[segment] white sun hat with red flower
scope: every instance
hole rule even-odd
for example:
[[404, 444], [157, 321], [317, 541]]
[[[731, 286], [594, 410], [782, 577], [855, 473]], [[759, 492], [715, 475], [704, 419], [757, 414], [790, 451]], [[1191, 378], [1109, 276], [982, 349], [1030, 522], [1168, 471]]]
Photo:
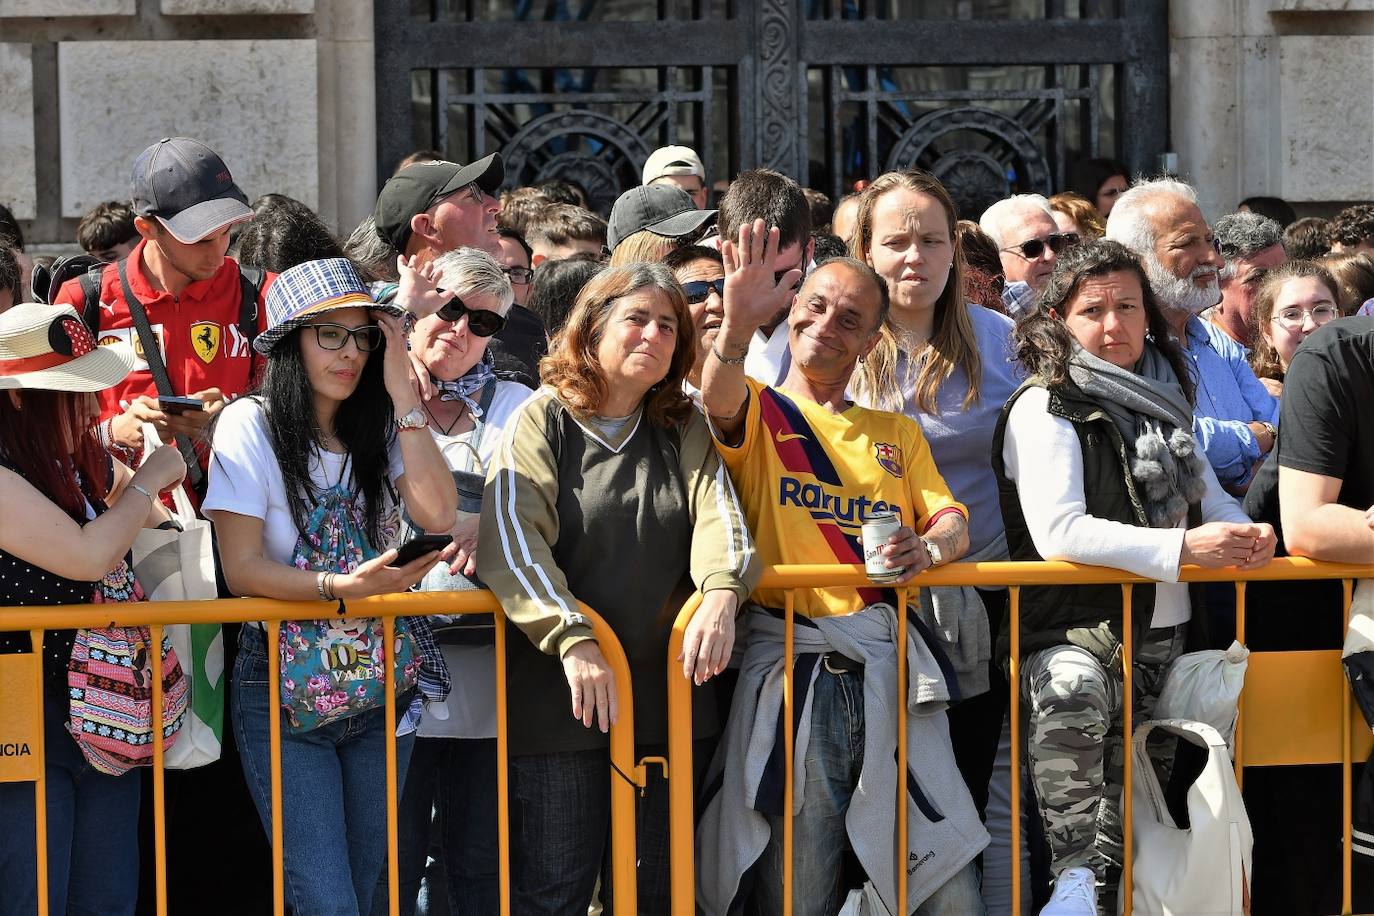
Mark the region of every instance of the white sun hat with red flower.
[[110, 387], [124, 379], [133, 368], [135, 358], [131, 347], [124, 342], [98, 347], [91, 331], [71, 306], [54, 306], [38, 303], [26, 303], [14, 306], [0, 315], [0, 390], [17, 388], [82, 392], [96, 392]]

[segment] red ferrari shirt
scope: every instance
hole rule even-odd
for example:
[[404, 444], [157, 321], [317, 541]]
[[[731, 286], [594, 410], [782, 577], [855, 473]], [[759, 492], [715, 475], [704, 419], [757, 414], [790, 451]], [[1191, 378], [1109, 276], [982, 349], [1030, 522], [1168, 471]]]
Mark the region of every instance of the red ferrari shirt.
[[[179, 298], [153, 287], [142, 267], [144, 242], [140, 242], [127, 259], [126, 273], [132, 293], [145, 307], [151, 329], [161, 349], [173, 393], [182, 397], [210, 388], [219, 388], [228, 400], [248, 391], [256, 366], [255, 352], [239, 328], [242, 294], [238, 264], [227, 257], [213, 278], [188, 284]], [[102, 276], [97, 341], [103, 345], [121, 341], [132, 344], [136, 359], [133, 370], [123, 381], [99, 393], [102, 420], [122, 412], [137, 396], [158, 394], [122, 291], [116, 265], [108, 266]], [[81, 314], [84, 300], [78, 280], [70, 280], [60, 289], [56, 304], [70, 304]], [[269, 273], [259, 296], [258, 331], [266, 328], [266, 290], [276, 275]]]

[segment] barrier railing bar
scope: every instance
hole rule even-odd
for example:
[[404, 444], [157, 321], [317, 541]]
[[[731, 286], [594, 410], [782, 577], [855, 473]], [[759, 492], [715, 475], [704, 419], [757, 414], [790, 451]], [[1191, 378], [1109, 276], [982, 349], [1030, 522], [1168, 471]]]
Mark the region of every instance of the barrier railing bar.
[[[163, 643], [163, 626], [154, 624], [150, 628], [150, 651], [152, 684], [151, 705], [153, 752], [152, 778], [154, 801], [155, 889], [155, 903], [157, 916], [167, 916], [165, 812], [163, 713], [163, 661], [161, 652]], [[189, 717], [189, 695], [188, 691], [188, 713]]]
[[[33, 701], [38, 712], [38, 726], [35, 730], [34, 742], [37, 755], [38, 767], [34, 785], [35, 807], [36, 896], [38, 916], [49, 916], [46, 795], [46, 766], [44, 685], [42, 663], [34, 664], [35, 677]], [[38, 659], [43, 658], [44, 628], [35, 628], [30, 631], [32, 649]]]
[[[1125, 582], [1122, 586], [1122, 672], [1123, 762], [1120, 813], [1123, 847], [1122, 876], [1118, 886], [1119, 909], [1123, 916], [1131, 916], [1133, 903], [1133, 848], [1132, 837], [1133, 813], [1132, 809], [1133, 769], [1133, 633], [1132, 607], [1133, 585]], [[1104, 765], [1103, 776], [1104, 792], [1109, 774]]]
[[384, 718], [386, 731], [385, 742], [385, 767], [387, 846], [388, 903], [390, 916], [400, 916], [398, 842], [399, 833], [398, 810], [398, 767], [396, 741], [396, 700], [394, 687], [392, 683], [396, 673], [394, 669], [395, 617], [384, 617], [383, 621], [384, 643], [383, 652]]
[[1020, 694], [1019, 690], [1020, 628], [1019, 612], [1020, 586], [1010, 586], [1008, 607], [1009, 621], [1009, 664], [1008, 668], [1009, 696], [1008, 712], [1010, 728], [1011, 761], [1010, 765], [1011, 875], [1011, 911], [1014, 916], [1022, 916], [1021, 853], [1021, 800], [1022, 779], [1021, 775]]
[[272, 663], [276, 654], [273, 647], [279, 645], [283, 620], [266, 621], [264, 635], [273, 634], [274, 638], [268, 638], [266, 650], [268, 662], [268, 705], [270, 773], [273, 886], [273, 900], [274, 916], [284, 916], [284, 820], [281, 764], [280, 665]]
[[907, 868], [909, 839], [907, 794], [908, 753], [907, 740], [907, 702], [908, 662], [906, 649], [909, 626], [906, 611], [909, 601], [920, 601], [919, 590], [903, 587], [897, 591], [898, 605], [896, 609], [897, 625], [896, 658], [897, 663], [896, 684], [897, 752], [896, 843], [896, 893], [894, 899], [899, 913], [907, 912]]
[[511, 882], [509, 808], [508, 735], [506, 683], [506, 636], [504, 615], [498, 613], [493, 615], [496, 688], [498, 825], [498, 863], [500, 912], [501, 916], [509, 916], [511, 908]]
[[[1350, 717], [1351, 711], [1351, 691], [1345, 688], [1342, 693], [1342, 759], [1341, 768], [1342, 790], [1342, 914], [1353, 913], [1352, 890], [1352, 823], [1353, 791], [1351, 782], [1352, 770], [1352, 741]], [[1345, 622], [1345, 630], [1348, 630], [1353, 596], [1353, 579], [1346, 579], [1342, 581], [1343, 593], [1343, 615]]]
[[[1243, 792], [1244, 774], [1242, 733], [1243, 727], [1245, 695], [1243, 683], [1242, 689], [1237, 701], [1237, 712], [1232, 745], [1234, 753], [1233, 764], [1238, 789]], [[1235, 640], [1245, 646], [1246, 613], [1246, 582], [1235, 582], [1236, 606]], [[1250, 881], [1252, 876], [1246, 875], [1244, 881]]]
[[[693, 816], [694, 810], [694, 748], [690, 729], [669, 727], [668, 732], [668, 756], [671, 763], [671, 774], [668, 781], [669, 803], [671, 912], [676, 916], [695, 916], [695, 849]], [[701, 593], [694, 593], [687, 601], [678, 615], [671, 633], [667, 655], [667, 693], [669, 710], [691, 708], [691, 682], [682, 675], [681, 664], [675, 662], [682, 651], [686, 627], [701, 603]], [[726, 723], [720, 722], [722, 733]]]
[[783, 847], [782, 916], [793, 916], [793, 853], [794, 743], [795, 739], [794, 730], [794, 623], [793, 618], [795, 599], [794, 592], [789, 590], [785, 593], [784, 614], [784, 660], [783, 681], [784, 685], [785, 755], [785, 775], [783, 809]]

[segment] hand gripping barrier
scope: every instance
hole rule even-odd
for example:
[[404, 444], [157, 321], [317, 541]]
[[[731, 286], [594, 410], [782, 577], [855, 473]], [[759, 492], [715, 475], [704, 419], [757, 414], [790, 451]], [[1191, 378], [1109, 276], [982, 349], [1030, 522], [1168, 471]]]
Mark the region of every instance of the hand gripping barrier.
[[[47, 830], [42, 711], [41, 647], [44, 630], [112, 626], [150, 626], [153, 646], [161, 645], [163, 628], [167, 624], [265, 621], [275, 630], [285, 620], [318, 618], [332, 609], [322, 602], [255, 599], [34, 607], [0, 608], [0, 631], [28, 630], [40, 652], [28, 656], [0, 656], [11, 661], [30, 686], [26, 692], [14, 678], [0, 678], [4, 706], [12, 713], [25, 707], [11, 698], [26, 695], [35, 713], [26, 721], [31, 755], [9, 780], [35, 782], [38, 916], [47, 916]], [[619, 718], [610, 728], [612, 829], [611, 866], [615, 916], [636, 914], [635, 789], [644, 787], [645, 770], [635, 766], [633, 702], [628, 662], [621, 645], [606, 622], [590, 608], [580, 605], [614, 674], [619, 696]], [[493, 614], [495, 623], [500, 891], [502, 916], [510, 911], [510, 841], [508, 788], [507, 701], [505, 686], [505, 640], [509, 638], [498, 600], [488, 591], [404, 593], [348, 602], [349, 614], [385, 618], [386, 670], [390, 670], [395, 617], [435, 614]], [[165, 811], [161, 717], [161, 656], [155, 651], [151, 655], [153, 691], [153, 772], [156, 914], [167, 915]], [[388, 867], [391, 916], [398, 916], [396, 713], [395, 695], [388, 691], [385, 712], [387, 733], [386, 766]], [[280, 716], [272, 716], [270, 730], [274, 914], [284, 914]], [[279, 665], [270, 664], [269, 696], [279, 697]]]
[[[1358, 715], [1353, 715], [1338, 650], [1252, 653], [1235, 736], [1237, 780], [1243, 780], [1243, 767], [1308, 763], [1341, 763], [1343, 784], [1342, 914], [1352, 913], [1351, 759], [1369, 755], [1372, 734]], [[1120, 570], [1061, 562], [955, 563], [923, 573], [898, 592], [902, 607], [917, 600], [918, 588], [940, 586], [1009, 586], [1010, 646], [1010, 720], [1013, 775], [1021, 772], [1020, 674], [1020, 590], [1022, 586], [1120, 584], [1123, 591], [1123, 657], [1132, 658], [1131, 598], [1133, 585], [1152, 581]], [[675, 916], [692, 916], [695, 910], [695, 883], [691, 687], [675, 660], [682, 648], [686, 628], [702, 598], [694, 594], [677, 617], [667, 654], [669, 721], [671, 875], [672, 909]], [[784, 729], [785, 766], [783, 860], [783, 916], [792, 913], [794, 720], [793, 709], [793, 596], [796, 589], [870, 585], [861, 566], [771, 566], [763, 574], [759, 587], [788, 590], [784, 618]], [[1245, 585], [1250, 581], [1344, 579], [1343, 612], [1348, 623], [1354, 579], [1374, 577], [1374, 567], [1319, 562], [1298, 558], [1281, 558], [1258, 570], [1239, 574], [1232, 570], [1183, 567], [1182, 582], [1234, 582], [1236, 590], [1236, 639], [1245, 640]], [[897, 900], [907, 900], [905, 786], [899, 779], [894, 847]], [[1125, 854], [1121, 879], [1125, 916], [1131, 915], [1132, 857], [1132, 805], [1122, 804], [1122, 828]], [[1012, 913], [1022, 913], [1020, 830], [1012, 828]], [[897, 717], [898, 774], [907, 767], [906, 718]], [[1010, 818], [1013, 826], [1021, 822], [1021, 779], [1011, 778]], [[906, 695], [907, 653], [898, 651], [898, 696]], [[1123, 736], [1132, 736], [1132, 702], [1123, 702]], [[1123, 665], [1123, 697], [1132, 697], [1132, 665]], [[1124, 754], [1124, 795], [1132, 785], [1132, 754]], [[907, 615], [898, 613], [898, 646], [907, 644]]]

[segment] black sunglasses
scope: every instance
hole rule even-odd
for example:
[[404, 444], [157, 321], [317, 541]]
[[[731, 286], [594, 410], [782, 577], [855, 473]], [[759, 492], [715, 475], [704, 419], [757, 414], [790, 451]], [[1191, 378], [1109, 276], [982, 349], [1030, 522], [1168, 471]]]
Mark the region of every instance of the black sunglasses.
[[317, 343], [321, 349], [332, 351], [339, 350], [345, 347], [350, 337], [354, 340], [359, 350], [363, 352], [373, 352], [381, 346], [383, 338], [380, 327], [373, 325], [350, 328], [338, 324], [322, 323], [312, 325], [316, 336]]
[[708, 281], [704, 280], [683, 282], [682, 286], [688, 303], [694, 304], [706, 301], [712, 289], [723, 298], [724, 293], [725, 279], [724, 277]]
[[[775, 286], [781, 286], [787, 273], [796, 268], [789, 268], [789, 269], [777, 272], [773, 274]], [[805, 278], [805, 270], [803, 266], [802, 274], [790, 289], [794, 291], [800, 288]]]
[[1046, 239], [1031, 239], [1012, 247], [1000, 249], [1002, 251], [1016, 251], [1028, 260], [1034, 260], [1042, 255], [1047, 245], [1053, 253], [1058, 254], [1068, 247], [1079, 242], [1081, 237], [1076, 233], [1050, 234]]
[[521, 284], [527, 284], [531, 282], [534, 276], [534, 272], [531, 268], [517, 267], [502, 267], [502, 272], [505, 273], [512, 283]]
[[459, 297], [455, 296], [437, 311], [438, 316], [445, 321], [456, 322], [466, 315], [468, 319], [468, 327], [471, 333], [480, 337], [490, 337], [499, 332], [506, 325], [506, 318], [496, 312], [484, 309], [474, 309], [465, 305]]

